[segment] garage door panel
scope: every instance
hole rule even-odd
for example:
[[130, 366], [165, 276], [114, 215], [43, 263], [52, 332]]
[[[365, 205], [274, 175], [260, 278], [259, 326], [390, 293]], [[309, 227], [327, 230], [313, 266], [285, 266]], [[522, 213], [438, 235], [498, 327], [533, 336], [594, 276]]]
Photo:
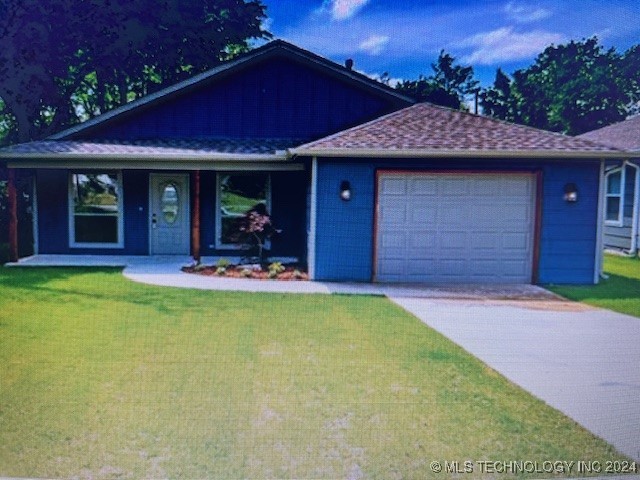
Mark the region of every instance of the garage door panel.
[[[503, 175], [497, 174], [381, 174], [379, 181], [379, 212], [387, 212], [386, 219], [393, 218], [393, 222], [378, 220], [377, 270], [376, 279], [382, 281], [451, 282], [509, 282], [528, 283], [531, 279], [533, 242], [533, 225], [535, 198], [535, 180], [532, 174]], [[390, 177], [398, 181], [393, 184], [392, 194], [386, 195], [381, 187]], [[393, 241], [386, 238], [390, 230], [396, 233]], [[405, 205], [404, 215], [396, 213], [403, 211], [401, 205]]]
[[388, 177], [384, 178], [381, 178], [379, 185], [379, 190], [380, 194], [387, 195], [406, 195], [407, 191], [407, 179], [402, 177]]

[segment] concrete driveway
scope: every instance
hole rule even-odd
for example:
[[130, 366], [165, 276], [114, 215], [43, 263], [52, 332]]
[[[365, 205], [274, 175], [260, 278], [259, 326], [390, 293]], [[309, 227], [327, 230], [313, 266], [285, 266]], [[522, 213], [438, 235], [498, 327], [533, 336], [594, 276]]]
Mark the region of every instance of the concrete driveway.
[[640, 319], [572, 302], [555, 301], [485, 301], [432, 299], [391, 296], [393, 301], [512, 381], [573, 419], [614, 446], [621, 452], [640, 462]]

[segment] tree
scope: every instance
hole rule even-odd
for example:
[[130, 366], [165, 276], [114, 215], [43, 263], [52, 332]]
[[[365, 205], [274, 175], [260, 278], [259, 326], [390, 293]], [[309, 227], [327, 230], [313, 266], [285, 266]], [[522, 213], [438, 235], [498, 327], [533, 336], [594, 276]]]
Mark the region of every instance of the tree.
[[485, 115], [487, 115], [509, 121], [515, 121], [514, 106], [514, 98], [512, 95], [512, 80], [503, 72], [501, 68], [497, 68], [496, 75], [493, 86], [484, 90], [480, 94], [480, 104]]
[[484, 91], [481, 96], [486, 113], [499, 118], [543, 129], [575, 135], [599, 128], [624, 119], [634, 98], [638, 100], [637, 87], [632, 86], [637, 83], [638, 69], [634, 62], [636, 51], [629, 51], [626, 66], [624, 62], [626, 55], [622, 56], [613, 49], [605, 50], [598, 42], [597, 37], [579, 41], [572, 41], [564, 45], [547, 47], [528, 68], [515, 71], [512, 80], [499, 72], [493, 87]]
[[469, 66], [461, 66], [456, 64], [456, 59], [442, 49], [435, 64], [431, 64], [433, 72], [428, 78], [421, 74], [417, 80], [408, 80], [399, 83], [396, 88], [420, 102], [428, 102], [456, 109], [463, 109], [465, 96], [475, 92], [479, 82], [473, 79], [473, 68]]
[[157, 2], [146, 0], [63, 0], [56, 2], [42, 2], [38, 0], [0, 0], [0, 97], [5, 105], [2, 114], [10, 114], [12, 131], [8, 141], [24, 141], [44, 136], [49, 132], [99, 114], [143, 95], [169, 82], [174, 82], [210, 68], [220, 62], [249, 48], [249, 40], [270, 36], [262, 27], [266, 9], [260, 0], [205, 0]]

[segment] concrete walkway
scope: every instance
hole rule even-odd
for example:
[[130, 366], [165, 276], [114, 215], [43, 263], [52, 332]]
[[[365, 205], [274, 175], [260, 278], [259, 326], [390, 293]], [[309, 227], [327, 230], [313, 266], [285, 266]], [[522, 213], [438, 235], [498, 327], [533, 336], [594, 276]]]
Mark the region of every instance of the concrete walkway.
[[[192, 263], [190, 257], [176, 256], [124, 256], [60, 255], [37, 255], [22, 259], [17, 264], [6, 264], [10, 266], [33, 267], [122, 267], [124, 276], [136, 282], [160, 286], [212, 290], [255, 292], [336, 294], [352, 294], [427, 298], [488, 299], [516, 299], [558, 300], [557, 296], [542, 288], [530, 285], [454, 285], [381, 284], [345, 282], [289, 281], [275, 281], [205, 276], [181, 272], [181, 268]], [[203, 257], [202, 264], [213, 265], [218, 258]]]
[[393, 301], [512, 381], [573, 419], [617, 448], [621, 452], [640, 462], [640, 319], [606, 310], [586, 307], [572, 302], [481, 302], [392, 297]]
[[[567, 415], [629, 456], [640, 462], [640, 319], [563, 300], [542, 288], [530, 285], [402, 285], [300, 281], [283, 282], [225, 278], [186, 274], [180, 268], [191, 263], [189, 257], [141, 257], [38, 255], [20, 261], [17, 266], [101, 266], [124, 267], [124, 276], [134, 281], [154, 285], [197, 289], [258, 292], [384, 295], [474, 355], [507, 378]], [[213, 264], [216, 258], [204, 258], [202, 263]]]

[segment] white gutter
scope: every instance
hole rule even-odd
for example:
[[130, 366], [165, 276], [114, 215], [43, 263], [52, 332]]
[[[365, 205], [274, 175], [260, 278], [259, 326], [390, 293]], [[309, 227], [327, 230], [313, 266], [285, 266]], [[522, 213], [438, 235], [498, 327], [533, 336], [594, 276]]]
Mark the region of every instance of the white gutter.
[[633, 206], [632, 234], [631, 243], [629, 254], [634, 256], [637, 255], [638, 246], [639, 226], [640, 202], [640, 167], [633, 163], [626, 161], [622, 166], [628, 165], [636, 170], [634, 195]]
[[551, 150], [540, 151], [524, 150], [479, 150], [467, 149], [463, 150], [455, 149], [387, 149], [375, 148], [371, 149], [357, 148], [330, 148], [326, 149], [318, 148], [294, 148], [288, 151], [292, 155], [326, 157], [365, 158], [377, 157], [386, 158], [509, 158], [518, 158], [529, 159], [533, 158], [594, 159], [614, 158], [618, 159], [627, 154], [623, 152], [609, 151], [573, 151]]
[[308, 235], [307, 250], [308, 276], [310, 280], [315, 280], [316, 248], [316, 237], [317, 215], [317, 181], [318, 167], [317, 158], [313, 156], [312, 161], [311, 176], [310, 209], [310, 223]]
[[600, 162], [599, 183], [597, 209], [596, 247], [593, 283], [598, 284], [601, 277], [604, 278], [603, 262], [604, 258], [603, 250], [604, 246], [603, 238], [604, 234], [604, 207], [605, 203], [604, 199], [605, 191], [605, 161], [603, 158]]

